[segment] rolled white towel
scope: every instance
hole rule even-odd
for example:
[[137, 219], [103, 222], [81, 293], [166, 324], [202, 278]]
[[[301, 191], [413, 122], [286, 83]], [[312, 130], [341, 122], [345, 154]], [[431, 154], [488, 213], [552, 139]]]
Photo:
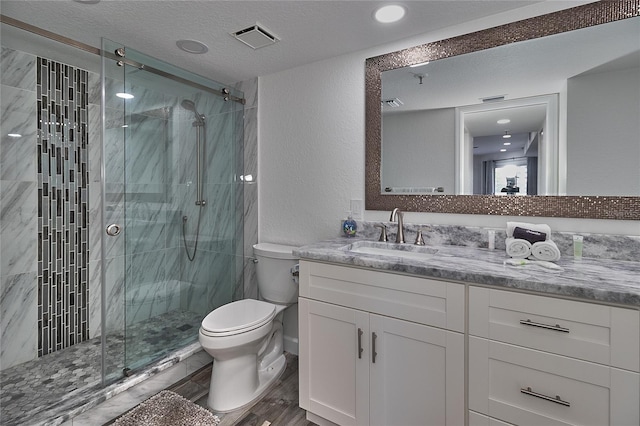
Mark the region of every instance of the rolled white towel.
[[506, 228], [507, 237], [513, 237], [514, 228], [518, 227], [535, 231], [541, 232], [546, 234], [546, 239], [549, 240], [551, 233], [551, 229], [549, 225], [543, 224], [538, 224], [518, 222], [507, 222], [507, 230]]
[[507, 254], [513, 258], [522, 259], [526, 258], [531, 255], [531, 251], [532, 245], [528, 241], [520, 239], [510, 238], [506, 238], [505, 242], [506, 246], [506, 250]]
[[560, 259], [561, 255], [560, 251], [555, 243], [551, 240], [547, 240], [534, 243], [531, 248], [531, 253], [533, 257], [539, 260], [552, 262]]

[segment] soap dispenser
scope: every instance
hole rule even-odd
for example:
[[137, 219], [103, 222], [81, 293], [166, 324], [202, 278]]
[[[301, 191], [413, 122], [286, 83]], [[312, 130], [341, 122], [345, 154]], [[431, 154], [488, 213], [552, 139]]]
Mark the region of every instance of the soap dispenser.
[[355, 237], [356, 235], [357, 229], [357, 225], [356, 221], [352, 218], [352, 214], [350, 210], [347, 213], [347, 219], [343, 221], [342, 225], [342, 229], [343, 233], [346, 237]]

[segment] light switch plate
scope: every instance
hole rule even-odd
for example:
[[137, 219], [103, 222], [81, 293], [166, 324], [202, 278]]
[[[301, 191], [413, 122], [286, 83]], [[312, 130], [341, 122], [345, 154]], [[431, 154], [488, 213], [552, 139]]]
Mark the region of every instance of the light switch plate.
[[357, 221], [359, 220], [363, 220], [364, 214], [364, 204], [363, 200], [352, 199], [350, 202], [350, 211], [351, 209], [353, 219]]

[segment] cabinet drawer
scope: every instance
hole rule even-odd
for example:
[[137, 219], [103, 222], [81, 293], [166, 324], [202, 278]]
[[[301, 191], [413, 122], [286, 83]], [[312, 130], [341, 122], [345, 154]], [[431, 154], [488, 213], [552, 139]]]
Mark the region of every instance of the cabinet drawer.
[[470, 410], [469, 411], [469, 426], [511, 426], [509, 423], [503, 422], [475, 412]]
[[638, 310], [620, 308], [534, 295], [475, 287], [470, 287], [469, 310], [469, 334], [490, 339], [549, 352], [634, 371], [640, 371], [640, 314]]
[[465, 290], [463, 285], [404, 275], [305, 261], [300, 261], [300, 296], [378, 314], [460, 332], [464, 332], [465, 301]]
[[469, 409], [513, 424], [602, 425], [624, 425], [639, 424], [640, 418], [638, 403], [640, 396], [640, 374], [557, 355], [474, 337], [469, 337]]

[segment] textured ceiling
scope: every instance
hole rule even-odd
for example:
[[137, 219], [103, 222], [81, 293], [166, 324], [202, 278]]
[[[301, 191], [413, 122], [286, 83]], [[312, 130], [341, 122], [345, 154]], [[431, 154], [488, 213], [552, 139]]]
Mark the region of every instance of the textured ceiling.
[[[18, 1], [1, 0], [0, 7], [2, 14], [87, 44], [98, 47], [104, 37], [223, 83], [231, 83], [269, 74], [324, 59], [376, 46], [539, 2], [522, 0], [500, 1], [489, 0], [477, 1], [448, 0], [444, 1], [402, 1], [409, 11], [403, 22], [381, 25], [371, 18], [374, 11], [383, 1], [238, 1], [131, 1], [103, 0], [96, 4], [84, 4], [70, 0]], [[233, 38], [230, 33], [255, 24], [256, 21], [282, 39], [277, 44], [254, 50]], [[178, 49], [174, 43], [180, 39], [196, 39], [209, 46], [209, 52], [202, 55], [187, 54]]]

